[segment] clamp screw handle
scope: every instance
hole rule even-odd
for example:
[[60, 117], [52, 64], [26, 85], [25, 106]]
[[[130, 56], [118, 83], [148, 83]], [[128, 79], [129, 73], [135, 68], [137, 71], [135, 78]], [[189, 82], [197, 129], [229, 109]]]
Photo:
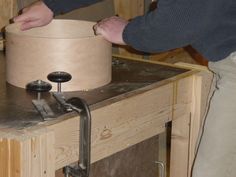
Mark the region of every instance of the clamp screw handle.
[[57, 72], [53, 72], [49, 74], [48, 75], [47, 77], [49, 81], [54, 82], [58, 84], [58, 92], [61, 92], [61, 83], [67, 82], [71, 80], [72, 78], [72, 77], [69, 73], [62, 71], [55, 71]]
[[30, 91], [34, 91], [38, 93], [38, 100], [40, 100], [41, 94], [43, 92], [49, 92], [51, 90], [52, 86], [50, 83], [40, 80], [36, 80], [36, 81], [31, 82], [26, 85], [26, 89]]

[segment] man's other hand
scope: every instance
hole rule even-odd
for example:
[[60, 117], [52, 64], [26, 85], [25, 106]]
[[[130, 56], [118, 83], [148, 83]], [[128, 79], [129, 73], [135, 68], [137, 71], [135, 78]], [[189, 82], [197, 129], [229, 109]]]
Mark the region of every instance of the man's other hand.
[[53, 17], [53, 13], [42, 1], [38, 1], [34, 3], [27, 7], [22, 10], [22, 14], [18, 16], [13, 19], [15, 23], [19, 23], [20, 25], [21, 30], [25, 30], [30, 29], [36, 27], [43, 26], [48, 24], [52, 21]]
[[94, 31], [96, 35], [100, 34], [107, 40], [113, 43], [121, 45], [125, 45], [125, 43], [123, 40], [123, 39], [122, 35], [125, 27], [128, 23], [128, 21], [127, 21], [122, 18], [115, 16], [112, 17], [104, 19], [96, 24], [94, 27]]

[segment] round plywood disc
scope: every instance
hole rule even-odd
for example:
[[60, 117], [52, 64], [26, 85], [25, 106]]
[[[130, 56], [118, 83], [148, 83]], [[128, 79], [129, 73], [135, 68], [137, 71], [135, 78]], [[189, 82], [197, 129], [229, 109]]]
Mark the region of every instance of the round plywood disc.
[[[47, 81], [47, 75], [52, 72], [59, 71], [69, 72], [72, 76], [72, 80], [62, 85], [62, 91], [90, 90], [107, 84], [111, 81], [111, 44], [100, 35], [96, 36], [94, 35], [93, 28], [94, 22], [71, 20], [53, 20], [49, 25], [25, 31], [20, 30], [17, 24], [11, 24], [6, 27], [6, 74], [7, 82], [18, 87], [25, 88], [26, 84], [35, 80], [42, 80]], [[56, 83], [51, 83], [53, 86], [53, 90], [56, 90]]]

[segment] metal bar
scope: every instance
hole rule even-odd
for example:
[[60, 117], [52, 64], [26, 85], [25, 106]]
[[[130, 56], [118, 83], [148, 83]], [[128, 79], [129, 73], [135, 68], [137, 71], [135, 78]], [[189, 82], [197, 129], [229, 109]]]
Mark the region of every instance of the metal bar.
[[57, 86], [57, 90], [60, 94], [61, 92], [61, 83], [58, 83]]
[[159, 167], [161, 172], [161, 177], [166, 177], [165, 170], [165, 164], [164, 163], [159, 161], [155, 161], [156, 165], [157, 163]]
[[89, 176], [90, 166], [91, 148], [91, 116], [90, 112], [89, 107], [85, 101], [79, 98], [73, 98], [68, 102], [73, 102], [72, 105], [72, 109], [78, 112], [80, 116], [80, 135], [79, 162], [79, 166], [83, 171], [84, 172], [83, 177], [87, 177]]
[[47, 103], [44, 99], [40, 99], [38, 100], [32, 100], [32, 102], [36, 109], [40, 114], [43, 119], [43, 120], [47, 120], [55, 117], [55, 114], [54, 113]]
[[79, 161], [78, 168], [74, 168], [69, 166], [64, 167], [64, 169], [65, 177], [71, 176], [76, 177], [88, 177], [89, 175], [90, 168], [91, 150], [91, 116], [88, 104], [82, 99], [81, 99], [77, 97], [71, 98], [66, 101], [62, 93], [52, 93], [55, 98], [65, 110], [70, 111], [76, 111], [80, 116], [80, 132], [79, 157]]

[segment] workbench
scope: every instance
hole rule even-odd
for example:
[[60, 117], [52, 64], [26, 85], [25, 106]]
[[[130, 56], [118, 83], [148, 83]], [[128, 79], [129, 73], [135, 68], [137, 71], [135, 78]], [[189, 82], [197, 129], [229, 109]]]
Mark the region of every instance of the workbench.
[[[171, 65], [150, 61], [131, 58], [123, 58], [120, 56], [113, 56], [113, 74], [111, 83], [100, 88], [89, 91], [83, 91], [63, 93], [68, 97], [78, 96], [86, 100], [91, 110], [92, 122], [91, 162], [93, 163], [98, 161], [138, 143], [164, 132], [166, 123], [172, 122], [171, 140], [170, 177], [189, 177], [191, 168], [194, 157], [197, 138], [207, 103], [207, 96], [212, 79], [212, 74], [203, 67], [183, 65]], [[30, 93], [23, 89], [14, 87], [5, 82], [5, 59], [3, 53], [0, 53], [0, 155], [0, 177], [54, 177], [56, 170], [74, 162], [78, 161], [79, 143], [79, 117], [75, 112], [65, 114], [59, 111], [57, 118], [44, 122], [30, 101], [36, 97], [35, 93]], [[53, 108], [57, 104], [50, 93], [45, 93], [43, 96]]]

